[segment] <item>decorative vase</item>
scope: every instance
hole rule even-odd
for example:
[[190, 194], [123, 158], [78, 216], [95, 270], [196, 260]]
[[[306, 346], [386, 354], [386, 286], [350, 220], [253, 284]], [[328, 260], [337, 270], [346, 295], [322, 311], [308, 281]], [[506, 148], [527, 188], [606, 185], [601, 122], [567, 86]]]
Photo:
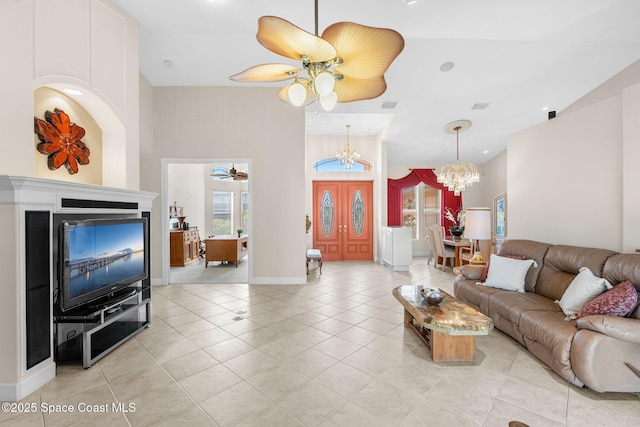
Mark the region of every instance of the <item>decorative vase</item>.
[[464, 231], [464, 226], [451, 226], [449, 230], [450, 230], [450, 232], [453, 237], [453, 239], [457, 241], [460, 240], [462, 235]]

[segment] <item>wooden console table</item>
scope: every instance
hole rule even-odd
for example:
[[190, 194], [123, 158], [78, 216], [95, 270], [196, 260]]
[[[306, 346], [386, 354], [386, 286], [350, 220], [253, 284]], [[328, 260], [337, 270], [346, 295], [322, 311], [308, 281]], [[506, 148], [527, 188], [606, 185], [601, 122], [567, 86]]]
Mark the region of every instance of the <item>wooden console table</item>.
[[207, 238], [205, 241], [206, 248], [205, 259], [205, 269], [210, 261], [235, 262], [237, 268], [239, 260], [248, 254], [248, 235], [243, 235], [242, 237], [224, 236]]

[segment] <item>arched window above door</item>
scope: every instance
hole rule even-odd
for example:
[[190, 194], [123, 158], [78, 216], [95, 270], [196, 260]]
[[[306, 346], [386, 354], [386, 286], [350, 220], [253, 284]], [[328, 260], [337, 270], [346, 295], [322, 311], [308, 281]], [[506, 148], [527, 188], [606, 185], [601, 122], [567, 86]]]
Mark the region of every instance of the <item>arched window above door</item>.
[[335, 158], [330, 158], [326, 159], [320, 160], [314, 163], [314, 172], [363, 172], [370, 171], [372, 168], [371, 163], [365, 160], [361, 159], [356, 160], [350, 169], [346, 169], [345, 166], [340, 163], [340, 161]]

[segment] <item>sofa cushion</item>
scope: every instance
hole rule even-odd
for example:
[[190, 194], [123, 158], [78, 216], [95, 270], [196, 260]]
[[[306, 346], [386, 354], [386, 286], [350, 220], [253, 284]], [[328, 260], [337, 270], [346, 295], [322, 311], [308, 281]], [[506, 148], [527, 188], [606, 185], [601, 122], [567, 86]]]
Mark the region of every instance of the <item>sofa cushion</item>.
[[500, 290], [492, 294], [488, 301], [488, 314], [490, 317], [499, 316], [507, 319], [519, 328], [520, 317], [521, 313], [527, 311], [552, 311], [561, 313], [557, 304], [547, 298], [532, 292], [516, 293], [509, 291]]
[[594, 275], [588, 267], [582, 267], [574, 278], [570, 285], [565, 292], [559, 302], [560, 307], [566, 316], [575, 316], [582, 308], [585, 304], [612, 287], [606, 279]]
[[522, 260], [500, 256], [492, 254], [490, 258], [491, 266], [486, 280], [485, 285], [490, 287], [521, 292], [525, 292], [525, 280], [528, 270], [532, 265], [536, 265], [535, 261], [530, 259], [526, 260]]
[[[605, 263], [609, 257], [616, 254], [616, 252], [604, 249], [587, 248], [581, 247], [562, 245], [550, 247], [545, 257], [544, 262], [537, 281], [535, 292], [554, 300], [560, 300], [571, 283], [582, 267], [587, 267], [595, 276], [603, 277], [603, 270]], [[618, 283], [623, 280], [618, 280], [611, 283]]]
[[528, 271], [525, 280], [525, 290], [532, 292], [535, 290], [539, 273], [543, 265], [543, 260], [548, 250], [552, 245], [545, 243], [528, 240], [518, 239], [506, 240], [501, 246], [500, 255], [508, 255], [523, 256], [527, 259], [532, 259], [536, 262], [537, 266], [532, 266]]
[[584, 305], [577, 315], [577, 318], [595, 314], [599, 314], [617, 316], [623, 317], [628, 315], [636, 306], [638, 302], [638, 293], [633, 284], [629, 281], [625, 281], [591, 300]]

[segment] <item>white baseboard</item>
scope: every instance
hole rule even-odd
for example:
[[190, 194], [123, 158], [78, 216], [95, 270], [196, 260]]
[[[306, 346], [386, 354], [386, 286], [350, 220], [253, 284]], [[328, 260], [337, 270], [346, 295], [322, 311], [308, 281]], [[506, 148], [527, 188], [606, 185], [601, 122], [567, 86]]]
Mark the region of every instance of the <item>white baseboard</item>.
[[164, 284], [161, 278], [152, 278], [150, 282], [152, 287], [155, 286], [166, 286], [166, 284]]
[[0, 384], [0, 401], [18, 401], [23, 399], [56, 377], [56, 365], [50, 358], [48, 361], [44, 362], [42, 367], [35, 367], [31, 369], [37, 371], [33, 373], [29, 373], [29, 376], [17, 383], [6, 383]]
[[306, 275], [301, 277], [254, 277], [249, 280], [249, 285], [304, 285], [307, 283], [307, 279]]

